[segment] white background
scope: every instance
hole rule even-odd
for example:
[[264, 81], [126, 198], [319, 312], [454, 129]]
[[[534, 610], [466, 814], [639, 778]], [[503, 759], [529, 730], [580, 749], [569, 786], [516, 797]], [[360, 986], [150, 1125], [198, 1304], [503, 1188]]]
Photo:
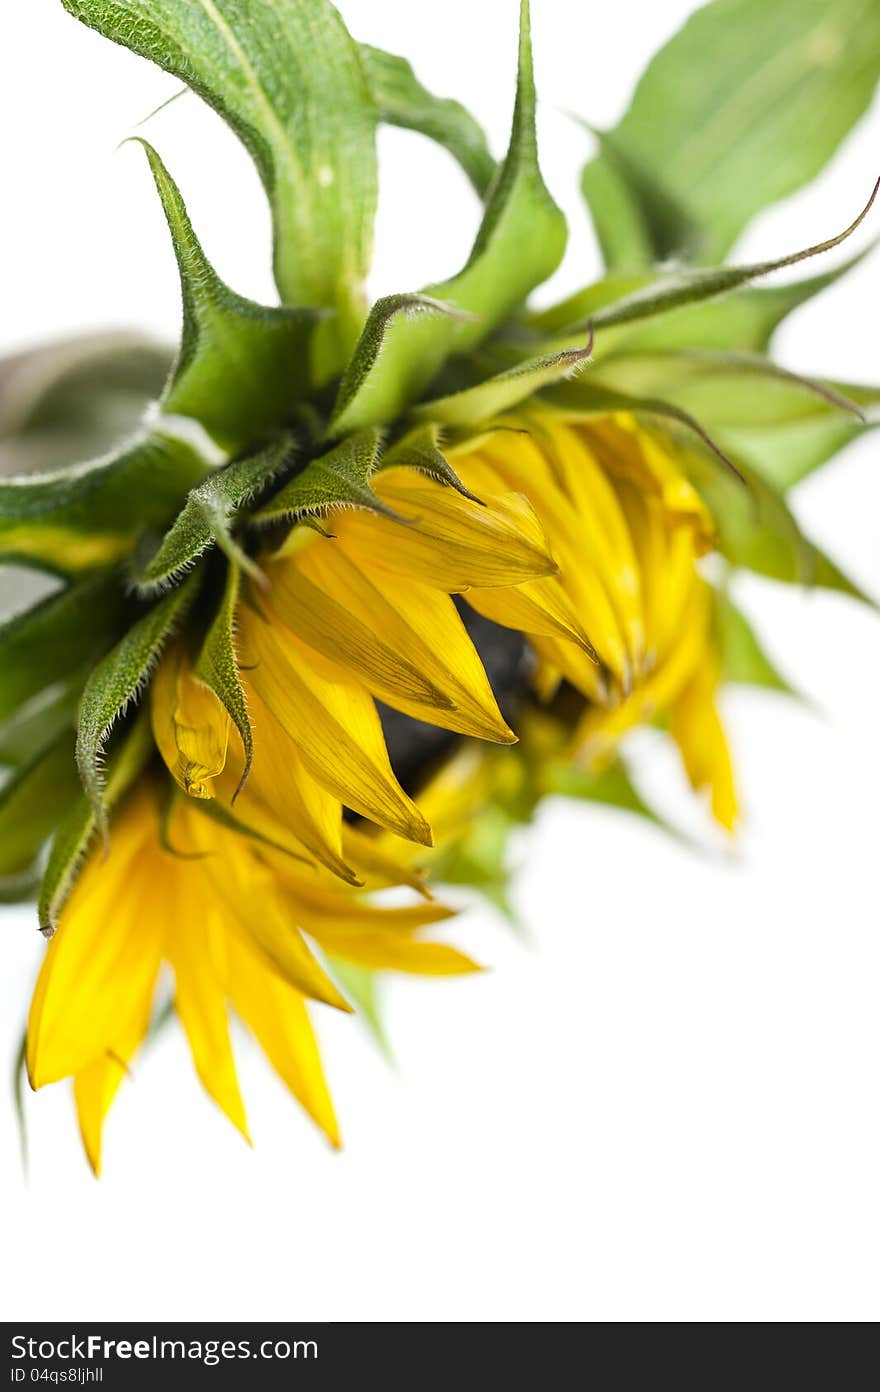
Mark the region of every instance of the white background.
[[[323, 1036], [347, 1146], [331, 1155], [251, 1048], [240, 1049], [256, 1151], [250, 1152], [200, 1093], [181, 1040], [170, 1035], [137, 1068], [108, 1125], [105, 1179], [96, 1184], [83, 1163], [65, 1087], [28, 1098], [33, 1164], [25, 1185], [6, 1091], [0, 1101], [0, 1190], [4, 1318], [572, 1320], [871, 1320], [878, 1315], [880, 1124], [876, 876], [880, 658], [877, 618], [844, 599], [794, 594], [749, 581], [741, 596], [786, 671], [816, 708], [741, 690], [725, 699], [748, 821], [735, 854], [722, 853], [685, 795], [676, 762], [648, 736], [636, 741], [642, 783], [714, 850], [698, 856], [620, 815], [590, 807], [550, 804], [519, 851], [517, 899], [529, 941], [519, 941], [486, 909], [471, 909], [455, 932], [494, 972], [459, 983], [392, 983], [387, 1012], [399, 1065], [390, 1072], [355, 1023], [327, 1018]], [[142, 153], [116, 144], [178, 84], [68, 19], [57, 0], [4, 6], [0, 29], [0, 128], [4, 133], [0, 350], [86, 327], [138, 325], [170, 338], [179, 315], [174, 265]], [[545, 173], [574, 225], [570, 256], [550, 289], [560, 293], [595, 276], [599, 260], [575, 188], [586, 140], [560, 111], [568, 108], [601, 125], [616, 119], [646, 58], [694, 7], [679, 0], [588, 5], [571, 0], [536, 0], [534, 19]], [[356, 36], [410, 55], [427, 84], [469, 102], [501, 150], [509, 116], [515, 45], [514, 0], [447, 0], [435, 7], [402, 0], [350, 0], [341, 7]], [[268, 227], [255, 174], [221, 122], [188, 95], [147, 127], [183, 189], [195, 224], [220, 272], [245, 294], [269, 297]], [[474, 198], [450, 160], [418, 137], [392, 131], [382, 136], [384, 183], [373, 288], [378, 294], [440, 278], [460, 265], [479, 217]], [[865, 439], [796, 496], [800, 518], [868, 589], [880, 596], [880, 488], [873, 441]], [[779, 343], [783, 361], [799, 369], [877, 377], [878, 257], [791, 321]], [[740, 250], [749, 257], [785, 251], [828, 235], [850, 220], [880, 169], [880, 109], [876, 107], [817, 187], [759, 219]], [[2, 1067], [10, 1067], [41, 945], [28, 910], [6, 912], [2, 926]]]

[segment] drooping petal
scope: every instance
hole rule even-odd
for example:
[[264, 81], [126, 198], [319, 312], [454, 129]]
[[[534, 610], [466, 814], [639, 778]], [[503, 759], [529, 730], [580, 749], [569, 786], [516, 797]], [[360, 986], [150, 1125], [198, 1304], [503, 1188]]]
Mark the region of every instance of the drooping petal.
[[695, 792], [708, 788], [713, 816], [726, 831], [733, 832], [738, 818], [738, 808], [730, 752], [715, 702], [718, 680], [717, 666], [710, 657], [698, 666], [690, 681], [680, 693], [672, 707], [670, 731], [680, 750], [688, 777]]
[[432, 832], [412, 800], [404, 793], [391, 769], [379, 718], [371, 697], [361, 686], [345, 679], [346, 674], [300, 644], [289, 631], [277, 624], [269, 624], [252, 614], [244, 614], [241, 626], [241, 650], [252, 668], [248, 680], [298, 750], [301, 758], [311, 775], [349, 808], [407, 838], [430, 846]]
[[32, 1000], [28, 1026], [27, 1065], [33, 1088], [83, 1071], [91, 1063], [124, 1046], [130, 1036], [140, 1037], [147, 1028], [162, 949], [161, 926], [165, 910], [164, 884], [156, 866], [157, 821], [153, 791], [148, 786], [131, 795], [112, 823], [109, 856], [100, 845], [94, 848], [61, 913], [58, 928], [46, 952]]
[[336, 1148], [340, 1145], [339, 1131], [317, 1044], [305, 1002], [301, 994], [265, 967], [259, 957], [242, 942], [232, 941], [229, 950], [229, 991], [235, 1010], [257, 1039], [276, 1071], [293, 1094]]
[[401, 523], [380, 515], [351, 510], [333, 517], [333, 531], [345, 549], [361, 559], [451, 593], [464, 591], [471, 586], [509, 585], [555, 573], [557, 568], [534, 510], [523, 495], [511, 493], [490, 496], [477, 503], [450, 488], [406, 469], [390, 468], [373, 479], [377, 493], [403, 519]]

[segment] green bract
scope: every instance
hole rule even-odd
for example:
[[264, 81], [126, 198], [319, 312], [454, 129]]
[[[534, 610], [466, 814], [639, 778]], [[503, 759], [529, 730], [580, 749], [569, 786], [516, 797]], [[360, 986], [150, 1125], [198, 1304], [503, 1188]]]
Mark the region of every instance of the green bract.
[[[807, 249], [752, 265], [718, 265], [755, 214], [816, 176], [867, 106], [880, 72], [880, 12], [870, 0], [717, 0], [698, 12], [650, 65], [617, 129], [583, 136], [595, 148], [582, 181], [607, 265], [602, 278], [540, 313], [526, 302], [562, 261], [567, 225], [539, 172], [528, 3], [523, 3], [510, 145], [496, 162], [477, 123], [462, 105], [426, 91], [405, 59], [355, 42], [327, 0], [61, 0], [71, 15], [179, 77], [229, 124], [252, 156], [271, 206], [279, 306], [256, 305], [222, 282], [203, 253], [179, 190], [153, 146], [143, 145], [170, 231], [182, 291], [183, 331], [177, 356], [133, 338], [81, 340], [9, 362], [0, 377], [0, 561], [51, 572], [58, 590], [0, 628], [0, 760], [11, 772], [0, 794], [0, 894], [32, 894], [42, 870], [41, 923], [51, 926], [89, 842], [150, 756], [151, 741], [141, 697], [166, 641], [182, 634], [196, 675], [223, 703], [244, 744], [247, 777], [253, 741], [235, 653], [235, 609], [245, 584], [259, 607], [260, 552], [340, 506], [382, 510], [372, 475], [388, 465], [415, 469], [466, 493], [444, 453], [536, 395], [577, 419], [623, 409], [681, 436], [694, 483], [712, 512], [727, 565], [857, 595], [857, 589], [796, 525], [785, 492], [872, 425], [880, 387], [803, 379], [772, 364], [766, 350], [784, 318], [847, 272], [860, 256], [781, 286], [762, 284], [765, 275], [835, 249], [863, 220]], [[377, 192], [375, 133], [386, 121], [438, 142], [461, 164], [484, 206], [468, 263], [447, 282], [400, 288], [371, 307], [364, 300]], [[477, 885], [504, 907], [507, 833], [547, 792], [592, 799], [652, 817], [619, 762], [588, 776], [549, 756], [505, 800], [499, 797], [436, 862], [439, 876]], [[789, 690], [721, 583], [715, 620], [728, 679]], [[345, 985], [373, 1014], [372, 977], [348, 967]]]

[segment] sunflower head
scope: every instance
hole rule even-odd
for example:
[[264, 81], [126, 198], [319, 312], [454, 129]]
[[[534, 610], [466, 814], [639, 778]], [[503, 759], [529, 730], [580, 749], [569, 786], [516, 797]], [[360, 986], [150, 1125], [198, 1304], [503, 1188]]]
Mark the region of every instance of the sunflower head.
[[[231, 1008], [332, 1143], [339, 1141], [306, 1002], [373, 1015], [374, 972], [462, 973], [476, 965], [433, 929], [447, 918], [424, 876], [477, 885], [504, 907], [507, 834], [549, 793], [564, 792], [643, 810], [620, 753], [633, 726], [656, 724], [677, 744], [690, 782], [728, 833], [736, 828], [738, 800], [717, 697], [726, 678], [779, 682], [726, 589], [736, 567], [855, 592], [847, 578], [799, 531], [783, 490], [861, 428], [875, 391], [803, 379], [774, 365], [764, 351], [774, 325], [821, 285], [815, 277], [779, 294], [756, 284], [768, 273], [830, 249], [855, 230], [759, 266], [658, 265], [721, 244], [694, 185], [649, 174], [628, 127], [602, 136], [584, 182], [610, 266], [601, 278], [549, 310], [528, 301], [563, 259], [567, 225], [539, 172], [528, 4], [523, 3], [510, 146], [497, 164], [465, 108], [427, 93], [403, 60], [354, 42], [328, 0], [142, 6], [63, 0], [74, 16], [182, 78], [227, 120], [253, 155], [272, 209], [278, 306], [254, 304], [224, 283], [208, 261], [176, 184], [153, 146], [139, 139], [169, 227], [184, 304], [181, 345], [158, 392], [156, 353], [102, 343], [46, 361], [39, 391], [19, 392], [7, 434], [17, 445], [74, 396], [118, 397], [131, 376], [158, 399], [137, 432], [99, 457], [0, 481], [0, 559], [58, 577], [50, 595], [0, 628], [0, 748], [11, 773], [0, 794], [4, 894], [36, 894], [48, 946], [31, 1009], [25, 1060], [34, 1087], [72, 1076], [86, 1152], [97, 1169], [103, 1118], [150, 1026], [164, 962], [173, 970], [175, 1006], [203, 1086], [247, 1136], [228, 1030]], [[413, 128], [443, 143], [464, 167], [481, 202], [478, 230], [466, 265], [450, 281], [365, 301], [376, 193], [375, 132], [380, 120]]]

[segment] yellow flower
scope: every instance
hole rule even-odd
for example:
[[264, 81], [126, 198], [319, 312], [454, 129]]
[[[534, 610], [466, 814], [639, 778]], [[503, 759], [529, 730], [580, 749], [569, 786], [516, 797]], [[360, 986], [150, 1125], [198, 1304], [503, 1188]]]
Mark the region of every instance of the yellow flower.
[[109, 857], [93, 851], [62, 912], [34, 994], [28, 1036], [28, 1069], [35, 1088], [72, 1075], [85, 1150], [97, 1171], [105, 1113], [148, 1029], [162, 962], [174, 969], [176, 1006], [202, 1084], [242, 1133], [247, 1129], [228, 1034], [227, 1005], [247, 1024], [295, 1095], [335, 1144], [338, 1133], [305, 1001], [349, 1009], [324, 962], [336, 958], [367, 968], [441, 974], [475, 970], [472, 961], [446, 944], [421, 940], [416, 933], [450, 913], [432, 901], [389, 909], [361, 893], [396, 883], [424, 892], [417, 862], [433, 841], [430, 816], [440, 836], [454, 835], [464, 807], [475, 809], [487, 790], [472, 760], [448, 762], [420, 810], [391, 767], [377, 702], [459, 736], [507, 745], [517, 739], [501, 712], [458, 605], [527, 637], [537, 658], [531, 700], [547, 702], [564, 686], [581, 702], [569, 735], [574, 756], [594, 762], [607, 758], [630, 726], [666, 715], [694, 787], [709, 787], [718, 821], [733, 827], [735, 806], [727, 747], [714, 705], [719, 666], [713, 643], [711, 593], [696, 564], [712, 542], [712, 523], [671, 444], [626, 415], [573, 421], [533, 407], [448, 451], [469, 496], [409, 468], [381, 469], [372, 480], [384, 511], [336, 510], [322, 529], [299, 525], [279, 550], [260, 559], [266, 586], [240, 599], [236, 615], [237, 656], [254, 739], [252, 764], [223, 705], [197, 677], [183, 636], [169, 647], [151, 681], [150, 704], [154, 744], [181, 791], [171, 801], [148, 772], [112, 821]]

